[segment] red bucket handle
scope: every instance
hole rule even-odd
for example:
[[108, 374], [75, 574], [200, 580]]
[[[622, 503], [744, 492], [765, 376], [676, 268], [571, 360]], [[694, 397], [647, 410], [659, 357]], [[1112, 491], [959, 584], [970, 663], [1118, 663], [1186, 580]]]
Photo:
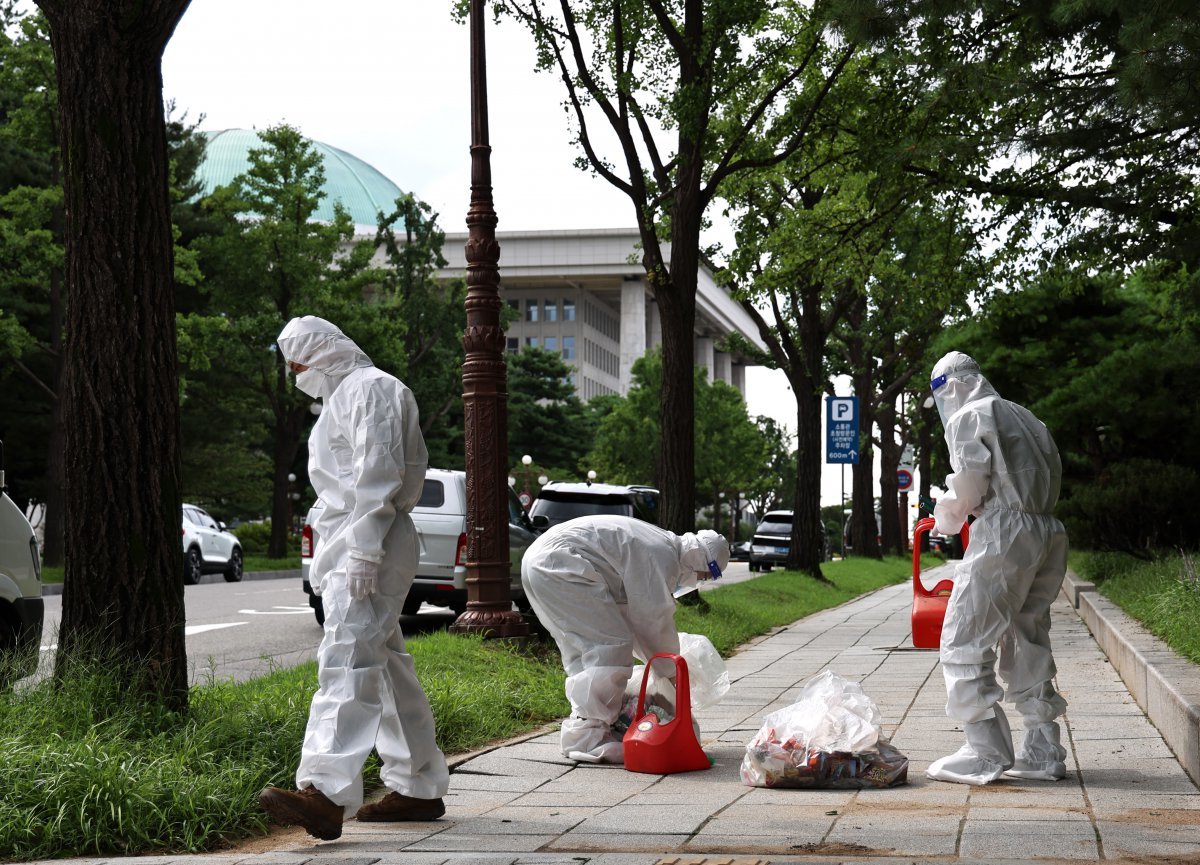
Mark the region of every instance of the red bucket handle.
[[[935, 527], [935, 517], [924, 517], [915, 524], [913, 540], [912, 569], [914, 588], [914, 592], [929, 597], [941, 595], [942, 583], [931, 590], [925, 588], [919, 577], [920, 571], [920, 562], [921, 540]], [[967, 548], [970, 534], [969, 523], [965, 522], [959, 532], [962, 539], [963, 549]]]
[[686, 727], [691, 727], [690, 687], [688, 669], [686, 661], [680, 654], [661, 652], [653, 655], [646, 663], [646, 668], [644, 672], [634, 719], [640, 719], [644, 713], [646, 689], [654, 660], [661, 658], [674, 660], [676, 668], [675, 693], [675, 720], [684, 720]]

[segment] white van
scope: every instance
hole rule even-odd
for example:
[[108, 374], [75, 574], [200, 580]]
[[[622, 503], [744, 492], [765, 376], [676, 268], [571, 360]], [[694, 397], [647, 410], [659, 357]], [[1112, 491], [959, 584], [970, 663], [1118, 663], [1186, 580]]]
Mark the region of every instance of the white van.
[[0, 443], [0, 656], [0, 686], [35, 672], [42, 633], [44, 613], [42, 594], [40, 553], [34, 531], [23, 513], [6, 494], [3, 464], [3, 449]]
[[[423, 603], [449, 608], [459, 615], [466, 610], [467, 596], [465, 559], [467, 552], [466, 518], [467, 514], [465, 471], [428, 468], [426, 474], [422, 495], [410, 514], [417, 532], [420, 548], [418, 570], [403, 607], [404, 615], [415, 615]], [[533, 527], [513, 490], [507, 487], [509, 525], [510, 593], [518, 608], [528, 615], [532, 615], [521, 581], [521, 562], [526, 549], [536, 537]], [[317, 540], [312, 524], [322, 507], [319, 501], [308, 512], [303, 530], [301, 548], [301, 573], [302, 585], [318, 622], [323, 624], [324, 612], [320, 597], [313, 595], [308, 575]]]

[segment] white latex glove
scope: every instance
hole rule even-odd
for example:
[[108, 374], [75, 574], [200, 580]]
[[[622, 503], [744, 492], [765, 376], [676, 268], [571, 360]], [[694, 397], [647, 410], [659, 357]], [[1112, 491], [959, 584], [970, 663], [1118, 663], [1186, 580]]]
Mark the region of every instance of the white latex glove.
[[378, 584], [378, 564], [373, 562], [354, 558], [350, 558], [346, 567], [346, 572], [349, 590], [351, 597], [356, 600], [363, 600], [376, 591]]

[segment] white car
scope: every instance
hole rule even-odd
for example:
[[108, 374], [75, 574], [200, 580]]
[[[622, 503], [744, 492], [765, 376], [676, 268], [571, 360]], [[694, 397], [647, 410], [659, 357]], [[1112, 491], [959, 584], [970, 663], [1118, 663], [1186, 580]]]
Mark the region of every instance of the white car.
[[[403, 614], [415, 615], [423, 603], [449, 608], [460, 614], [466, 609], [467, 597], [465, 560], [467, 551], [466, 520], [466, 476], [464, 471], [431, 468], [427, 470], [421, 498], [410, 513], [420, 542], [419, 568], [404, 604]], [[513, 490], [508, 487], [510, 570], [510, 594], [520, 610], [529, 613], [520, 577], [520, 566], [525, 550], [535, 537], [532, 525]], [[308, 513], [302, 535], [301, 552], [302, 584], [318, 622], [323, 624], [324, 614], [320, 597], [313, 595], [309, 578], [309, 567], [318, 539], [311, 525], [322, 509], [319, 500]]]
[[0, 655], [5, 656], [0, 666], [0, 687], [6, 687], [15, 679], [31, 674], [36, 667], [43, 626], [44, 609], [42, 596], [41, 563], [36, 538], [28, 520], [16, 505], [4, 492], [3, 450], [0, 444]]
[[226, 582], [240, 582], [243, 576], [243, 553], [240, 543], [235, 535], [227, 530], [225, 524], [217, 521], [201, 508], [185, 503], [182, 508], [182, 539], [184, 559], [183, 577], [185, 585], [193, 585], [199, 582], [202, 576], [209, 573], [222, 573]]

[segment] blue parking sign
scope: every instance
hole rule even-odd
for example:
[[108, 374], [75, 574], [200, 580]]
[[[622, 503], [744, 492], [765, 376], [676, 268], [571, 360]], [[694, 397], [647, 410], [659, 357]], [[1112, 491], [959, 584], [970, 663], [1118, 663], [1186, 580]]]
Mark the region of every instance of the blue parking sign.
[[846, 397], [826, 397], [827, 416], [826, 421], [827, 432], [826, 455], [826, 462], [834, 464], [859, 464], [859, 413], [858, 398], [854, 396]]

